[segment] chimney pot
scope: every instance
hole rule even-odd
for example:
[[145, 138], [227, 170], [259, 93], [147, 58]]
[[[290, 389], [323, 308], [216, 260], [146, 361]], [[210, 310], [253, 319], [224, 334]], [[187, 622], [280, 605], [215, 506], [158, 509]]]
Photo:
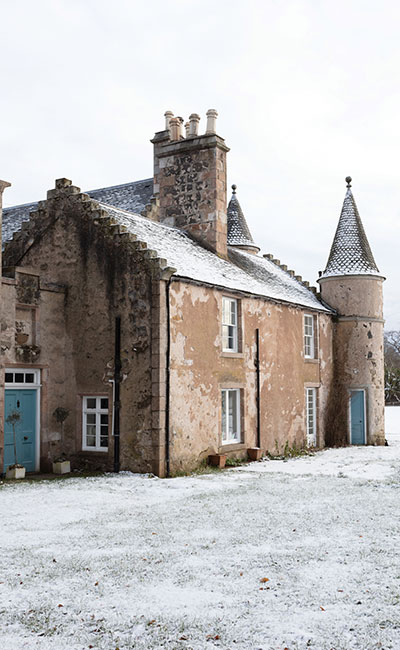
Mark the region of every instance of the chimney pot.
[[188, 122], [186, 122], [184, 126], [185, 126], [186, 138], [188, 138], [190, 134], [190, 123]]
[[218, 112], [214, 109], [209, 109], [206, 114], [207, 116], [207, 121], [206, 134], [216, 134], [216, 120], [218, 116]]
[[169, 122], [171, 135], [171, 141], [175, 141], [180, 139], [180, 125], [179, 118], [177, 117], [172, 117]]
[[198, 114], [193, 113], [189, 116], [190, 130], [190, 136], [197, 136], [198, 132], [200, 117]]
[[165, 121], [165, 130], [169, 130], [170, 128], [170, 121], [174, 116], [173, 112], [171, 111], [167, 111], [164, 113]]

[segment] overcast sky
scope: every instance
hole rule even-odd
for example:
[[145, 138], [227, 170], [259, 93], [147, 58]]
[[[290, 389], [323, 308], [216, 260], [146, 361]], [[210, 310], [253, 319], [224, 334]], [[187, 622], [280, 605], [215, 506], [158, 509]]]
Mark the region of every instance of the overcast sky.
[[85, 191], [152, 176], [152, 146], [148, 140], [164, 126], [163, 114], [167, 108], [186, 119], [192, 111], [201, 114], [200, 132], [204, 132], [208, 107], [218, 109], [217, 130], [231, 149], [228, 155], [228, 184], [237, 183], [240, 202], [256, 243], [313, 283], [326, 263], [345, 193], [345, 175], [353, 176], [353, 191], [378, 268], [388, 278], [384, 285], [386, 328], [400, 328], [400, 268], [399, 259], [400, 175], [400, 3], [393, 0], [147, 0], [16, 0], [1, 3], [0, 50], [2, 89], [0, 96], [0, 177], [13, 183], [3, 196], [5, 206], [43, 199], [56, 178], [66, 176]]

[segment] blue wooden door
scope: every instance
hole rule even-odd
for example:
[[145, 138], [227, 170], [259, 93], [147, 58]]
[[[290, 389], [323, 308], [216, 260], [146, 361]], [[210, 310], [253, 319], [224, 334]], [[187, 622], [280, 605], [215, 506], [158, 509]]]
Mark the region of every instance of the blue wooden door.
[[[35, 471], [36, 449], [36, 390], [29, 390], [7, 389], [5, 392], [5, 408], [4, 455], [4, 472], [9, 465], [13, 465], [16, 461], [25, 467], [27, 472]], [[14, 411], [18, 411], [21, 415], [20, 421], [15, 424], [16, 439], [17, 459], [15, 459], [13, 430], [12, 425], [6, 422], [8, 415]]]
[[351, 415], [351, 444], [358, 445], [366, 444], [365, 427], [364, 390], [353, 390], [351, 393], [350, 403]]

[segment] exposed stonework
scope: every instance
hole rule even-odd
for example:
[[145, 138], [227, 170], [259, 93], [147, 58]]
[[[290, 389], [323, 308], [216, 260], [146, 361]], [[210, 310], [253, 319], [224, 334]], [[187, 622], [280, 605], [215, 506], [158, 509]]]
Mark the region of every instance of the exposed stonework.
[[[174, 132], [168, 130], [157, 133], [152, 141], [154, 145], [154, 192], [159, 201], [159, 221], [175, 226], [186, 231], [220, 255], [226, 258], [227, 242], [227, 225], [226, 206], [227, 200], [226, 177], [226, 154], [229, 150], [223, 139], [211, 131], [202, 136], [195, 135], [197, 129], [193, 126], [191, 135], [186, 139]], [[192, 123], [196, 125], [198, 116], [191, 115]]]

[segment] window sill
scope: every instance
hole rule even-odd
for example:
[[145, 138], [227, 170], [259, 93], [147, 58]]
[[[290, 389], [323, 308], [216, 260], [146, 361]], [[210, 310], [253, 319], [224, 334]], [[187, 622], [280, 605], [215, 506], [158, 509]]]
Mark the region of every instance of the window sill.
[[242, 352], [236, 352], [222, 351], [221, 353], [221, 357], [230, 358], [244, 358], [244, 353]]
[[304, 362], [306, 363], [317, 364], [319, 363], [319, 359], [317, 358], [312, 358], [304, 357]]
[[90, 453], [91, 455], [95, 454], [102, 455], [106, 454], [110, 451], [109, 450], [108, 448], [99, 449], [95, 448], [84, 448], [78, 453], [83, 454]]
[[217, 453], [225, 453], [231, 451], [235, 451], [245, 449], [247, 449], [247, 445], [242, 442], [229, 442], [225, 443], [222, 443], [219, 448], [219, 452]]

